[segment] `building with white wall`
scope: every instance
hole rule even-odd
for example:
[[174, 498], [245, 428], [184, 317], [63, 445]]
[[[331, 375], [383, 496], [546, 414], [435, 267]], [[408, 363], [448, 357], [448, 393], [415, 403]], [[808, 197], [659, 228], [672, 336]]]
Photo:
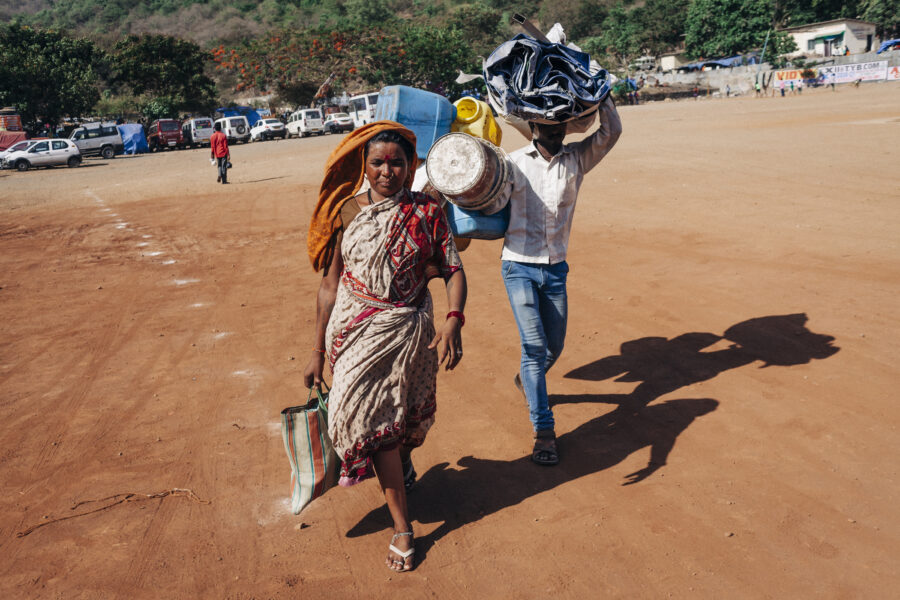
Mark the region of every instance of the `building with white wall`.
[[858, 54], [872, 51], [877, 47], [876, 32], [877, 24], [854, 19], [844, 18], [787, 28], [783, 30], [794, 38], [798, 50], [787, 55], [788, 57], [809, 56], [835, 56], [845, 54]]

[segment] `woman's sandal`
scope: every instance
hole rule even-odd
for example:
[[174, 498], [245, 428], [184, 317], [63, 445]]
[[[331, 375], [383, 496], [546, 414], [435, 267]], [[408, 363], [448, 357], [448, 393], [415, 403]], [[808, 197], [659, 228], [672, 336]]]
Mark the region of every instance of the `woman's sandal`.
[[536, 464], [544, 466], [551, 466], [559, 464], [559, 458], [555, 434], [552, 430], [550, 431], [540, 431], [535, 433], [534, 444], [532, 455], [532, 459]]
[[402, 558], [402, 560], [395, 559], [391, 561], [391, 569], [397, 572], [405, 572], [410, 571], [414, 568], [411, 562], [408, 566], [405, 561], [410, 557], [414, 555], [415, 550], [413, 545], [407, 551], [402, 551], [393, 545], [394, 542], [398, 537], [407, 536], [413, 537], [413, 531], [406, 531], [408, 532], [395, 533], [392, 538], [389, 547], [389, 551]]
[[407, 461], [401, 463], [403, 474], [403, 482], [406, 492], [410, 491], [416, 481], [417, 475], [410, 457]]

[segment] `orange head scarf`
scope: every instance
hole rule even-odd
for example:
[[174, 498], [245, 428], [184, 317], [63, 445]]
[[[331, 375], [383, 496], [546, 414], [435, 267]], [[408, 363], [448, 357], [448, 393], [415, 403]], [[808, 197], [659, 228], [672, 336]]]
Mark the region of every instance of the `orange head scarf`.
[[[340, 210], [344, 203], [355, 195], [362, 185], [365, 176], [364, 151], [366, 143], [376, 135], [385, 131], [395, 131], [409, 141], [415, 149], [416, 138], [413, 132], [397, 122], [386, 120], [382, 120], [362, 126], [346, 136], [329, 157], [326, 163], [324, 177], [321, 185], [317, 204], [313, 212], [307, 242], [309, 258], [315, 271], [319, 271], [330, 263], [334, 246], [333, 241], [342, 226], [340, 215]], [[404, 187], [409, 188], [412, 184], [417, 164], [417, 158], [414, 150], [412, 160]]]

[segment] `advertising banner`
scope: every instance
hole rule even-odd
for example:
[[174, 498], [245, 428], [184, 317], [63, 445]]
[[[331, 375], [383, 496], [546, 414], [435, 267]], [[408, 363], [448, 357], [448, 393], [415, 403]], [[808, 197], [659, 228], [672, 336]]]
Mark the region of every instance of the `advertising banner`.
[[900, 81], [900, 66], [893, 66], [888, 69], [887, 74], [887, 79], [891, 81]]
[[841, 65], [819, 66], [818, 70], [820, 77], [825, 76], [823, 81], [826, 85], [832, 83], [832, 73], [834, 76], [833, 83], [852, 83], [858, 80], [865, 81], [876, 81], [886, 79], [887, 73], [887, 60], [864, 63], [860, 63]]
[[[777, 85], [780, 81], [784, 81], [787, 85], [791, 80], [796, 82], [804, 78], [800, 75], [807, 69], [786, 69], [788, 70], [775, 71], [773, 79], [773, 83]], [[818, 77], [818, 70], [813, 68], [814, 69], [810, 69], [813, 73], [813, 78]]]

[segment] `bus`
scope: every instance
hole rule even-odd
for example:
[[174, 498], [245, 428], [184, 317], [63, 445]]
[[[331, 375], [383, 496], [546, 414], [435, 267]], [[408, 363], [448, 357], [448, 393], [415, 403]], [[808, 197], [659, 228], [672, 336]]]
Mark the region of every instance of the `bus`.
[[355, 129], [374, 121], [378, 96], [377, 91], [350, 97], [348, 113], [353, 120]]

